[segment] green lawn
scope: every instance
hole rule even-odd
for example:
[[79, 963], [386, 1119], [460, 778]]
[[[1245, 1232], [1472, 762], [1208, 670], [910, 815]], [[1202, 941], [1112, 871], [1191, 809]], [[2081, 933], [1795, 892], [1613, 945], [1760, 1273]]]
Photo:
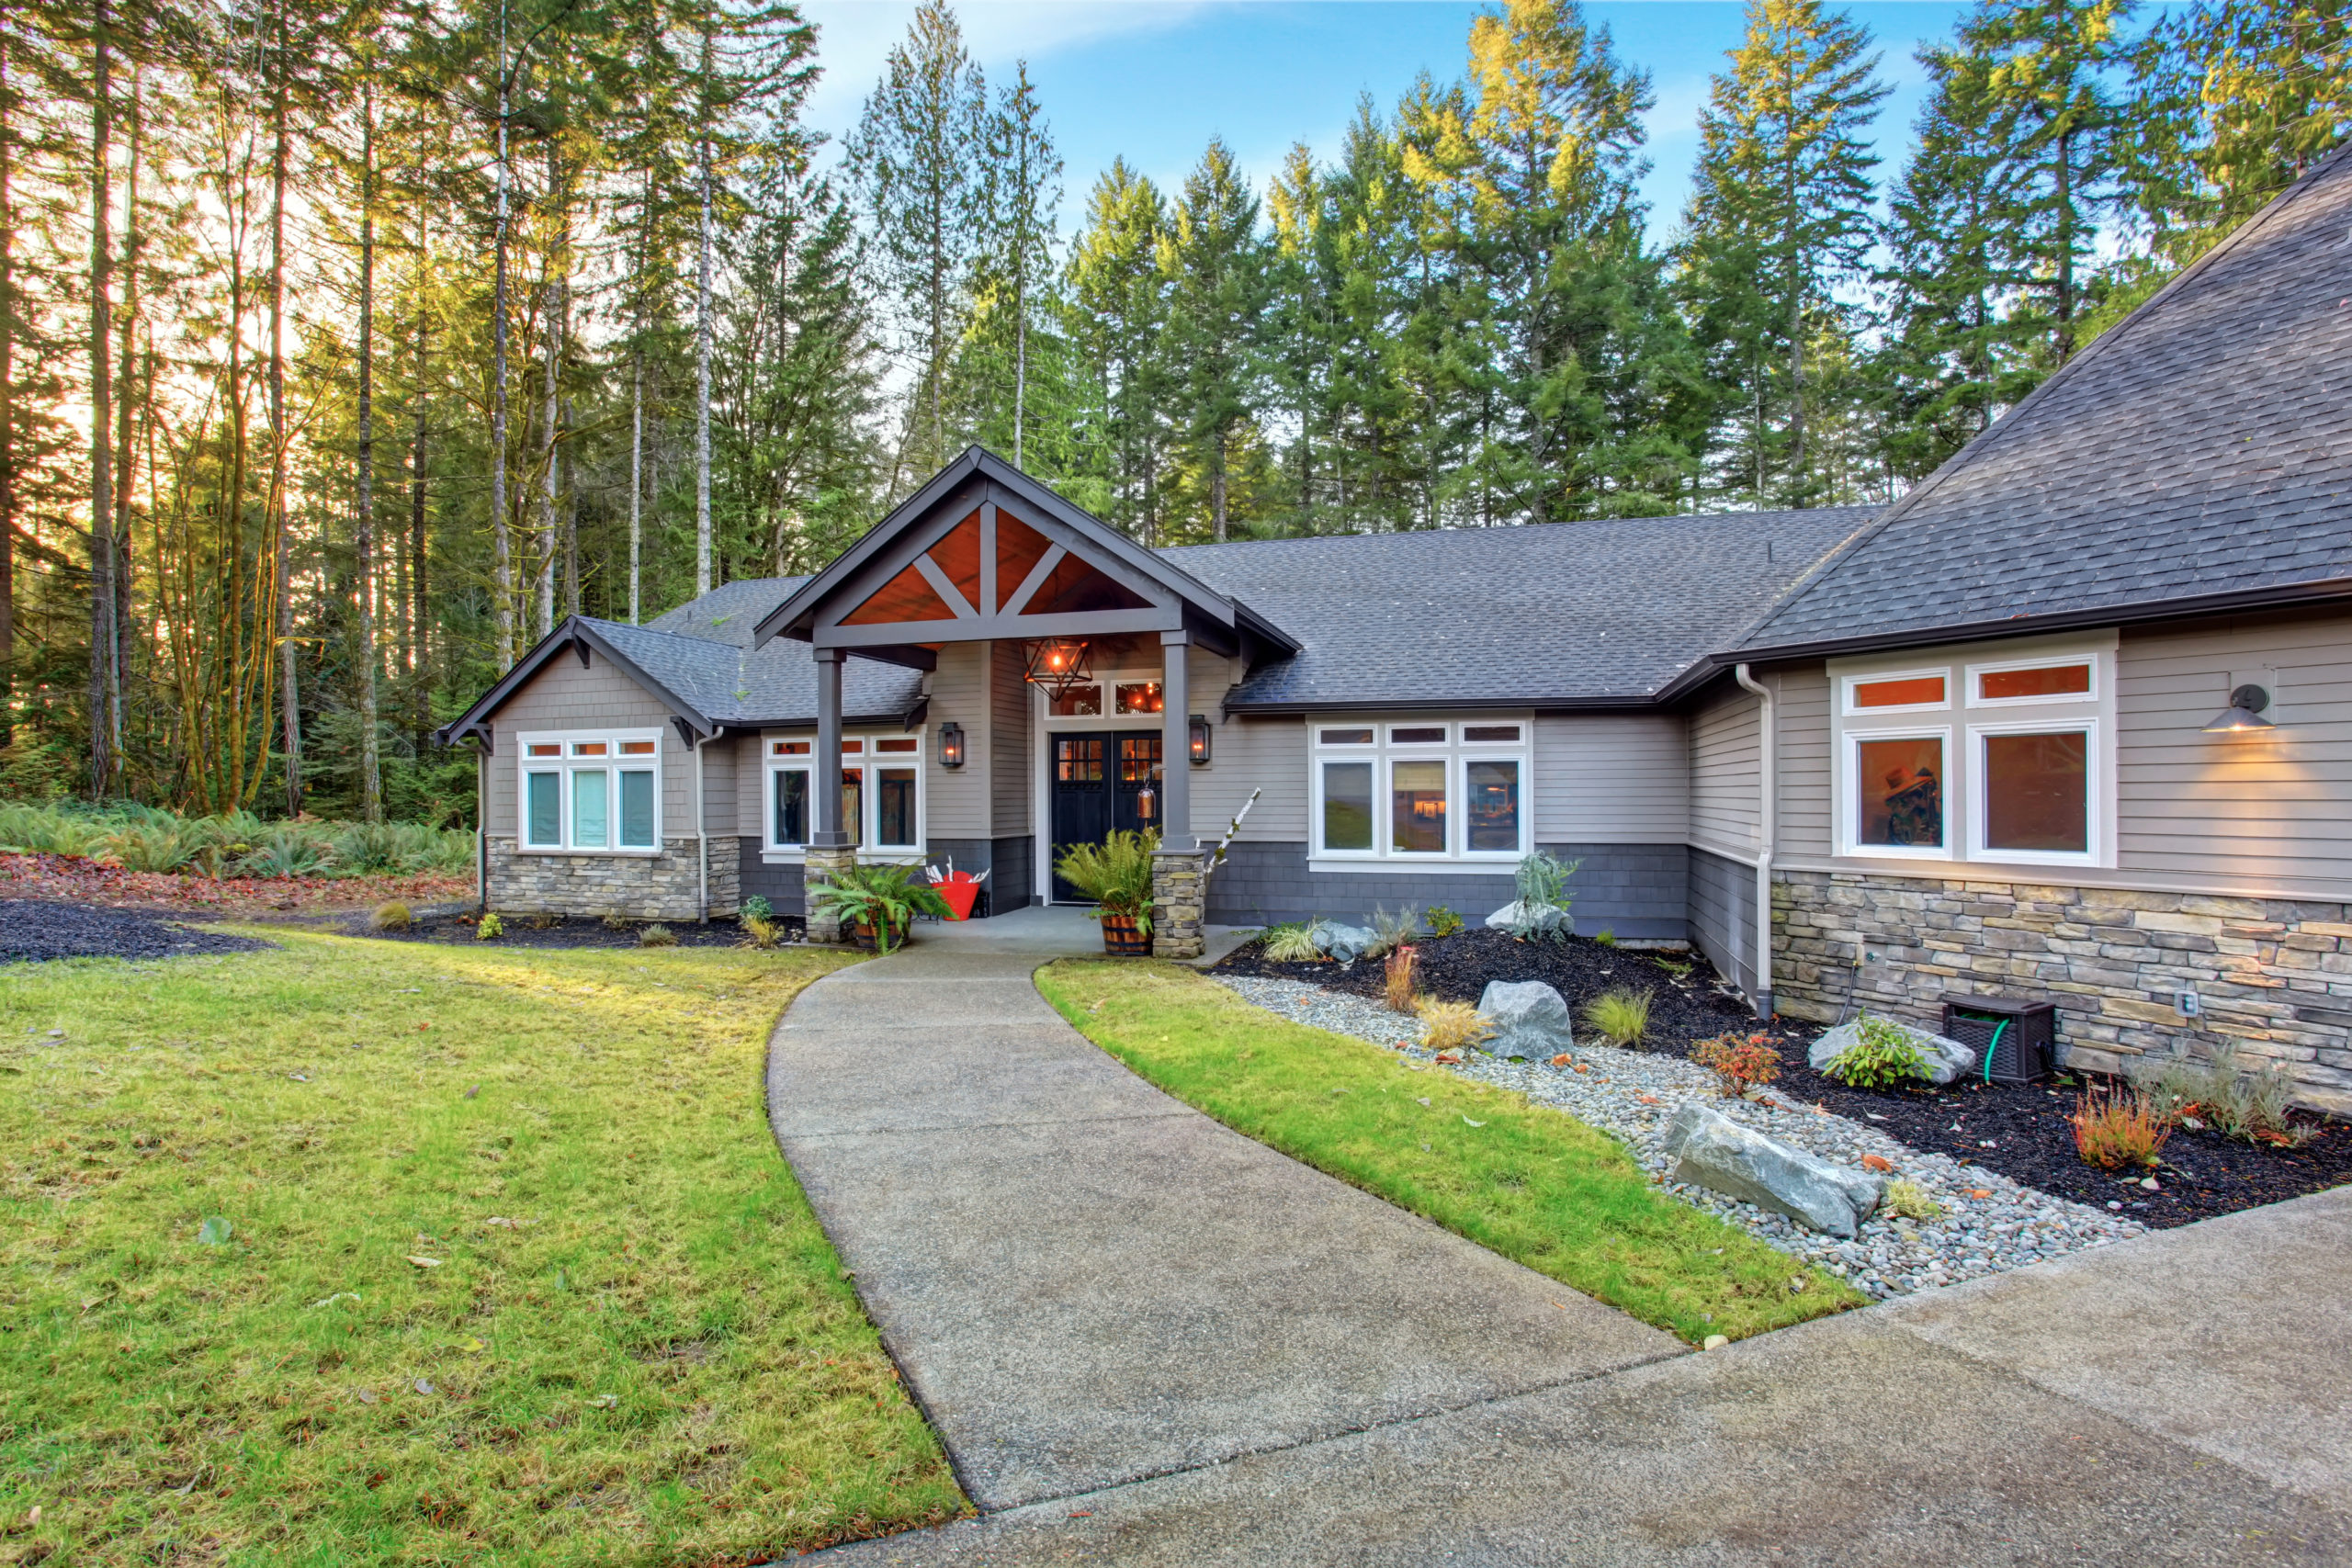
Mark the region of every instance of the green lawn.
[[151, 963], [85, 961], [0, 968], [0, 1562], [737, 1563], [954, 1517], [967, 1508], [934, 1437], [905, 1394], [763, 1122], [764, 1036], [786, 1001], [842, 957], [729, 950], [568, 952], [417, 945], [268, 932], [284, 952]]
[[1279, 1019], [1194, 973], [1173, 965], [1064, 960], [1039, 972], [1039, 988], [1071, 1023], [1144, 1077], [1236, 1130], [1695, 1344], [1716, 1333], [1737, 1338], [1859, 1304], [1866, 1299], [1842, 1282], [1662, 1193], [1615, 1139], [1520, 1096], [1416, 1066], [1392, 1051]]

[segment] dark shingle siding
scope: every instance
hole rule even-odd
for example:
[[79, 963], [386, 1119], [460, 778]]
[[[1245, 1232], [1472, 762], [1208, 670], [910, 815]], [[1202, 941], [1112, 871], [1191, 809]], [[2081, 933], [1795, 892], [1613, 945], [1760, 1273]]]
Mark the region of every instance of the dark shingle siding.
[[1887, 515], [1883, 523], [1770, 615], [1744, 642], [1748, 649], [1791, 647], [2028, 617], [2156, 607], [2167, 601], [2275, 590], [2352, 577], [2352, 150], [2335, 156], [2173, 287], [2114, 329]]

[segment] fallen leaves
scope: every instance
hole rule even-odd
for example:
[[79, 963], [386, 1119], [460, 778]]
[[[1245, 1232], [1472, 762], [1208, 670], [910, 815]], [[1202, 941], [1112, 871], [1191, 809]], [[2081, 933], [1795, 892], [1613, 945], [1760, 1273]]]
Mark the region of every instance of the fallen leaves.
[[427, 1269], [442, 1267], [442, 1259], [418, 1255], [409, 1255], [406, 1260], [418, 1268]]
[[1876, 1172], [1890, 1173], [1895, 1169], [1893, 1162], [1882, 1156], [1874, 1154], [1864, 1154], [1860, 1162], [1865, 1169]]
[[198, 1239], [200, 1244], [212, 1247], [225, 1246], [233, 1235], [233, 1226], [224, 1216], [213, 1215], [204, 1219], [198, 1228]]
[[0, 853], [0, 897], [74, 901], [113, 907], [168, 907], [234, 914], [306, 908], [360, 908], [390, 899], [431, 903], [464, 897], [473, 889], [472, 874], [425, 874], [397, 876], [251, 878], [131, 872], [76, 855]]

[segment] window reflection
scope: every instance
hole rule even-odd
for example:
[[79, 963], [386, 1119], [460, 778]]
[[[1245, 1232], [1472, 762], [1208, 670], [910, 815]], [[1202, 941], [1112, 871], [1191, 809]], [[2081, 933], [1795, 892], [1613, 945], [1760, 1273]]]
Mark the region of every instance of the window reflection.
[[1941, 847], [1943, 843], [1942, 739], [1933, 737], [1860, 740], [1857, 745], [1860, 805], [1858, 843], [1871, 846]]

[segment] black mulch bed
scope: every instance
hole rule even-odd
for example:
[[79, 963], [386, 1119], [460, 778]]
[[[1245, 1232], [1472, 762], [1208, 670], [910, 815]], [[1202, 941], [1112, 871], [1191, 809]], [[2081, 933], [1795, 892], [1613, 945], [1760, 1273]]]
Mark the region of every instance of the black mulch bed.
[[[1781, 1020], [1783, 1069], [1777, 1088], [1788, 1097], [1872, 1125], [1916, 1148], [1964, 1158], [2041, 1190], [2096, 1207], [2120, 1201], [2123, 1213], [2154, 1227], [2170, 1227], [2352, 1182], [2352, 1124], [2312, 1119], [2319, 1135], [2300, 1150], [2251, 1145], [2213, 1133], [2176, 1129], [2164, 1150], [2154, 1193], [2124, 1179], [2080, 1161], [2067, 1119], [2087, 1077], [2076, 1074], [2035, 1086], [1964, 1083], [1929, 1089], [1878, 1092], [1850, 1089], [1809, 1068], [1804, 1054], [1819, 1029]], [[1654, 955], [1576, 937], [1561, 943], [1516, 942], [1504, 932], [1470, 929], [1449, 938], [1419, 942], [1422, 989], [1447, 999], [1476, 1002], [1488, 981], [1542, 980], [1558, 990], [1574, 1014], [1604, 991], [1625, 986], [1654, 992], [1647, 1049], [1686, 1055], [1691, 1043], [1729, 1032], [1750, 1032], [1759, 1027], [1742, 999], [1718, 982], [1703, 959], [1679, 981]], [[1385, 990], [1383, 964], [1369, 959], [1351, 964], [1269, 963], [1252, 942], [1214, 966], [1222, 973], [1297, 980], [1376, 998]]]
[[0, 900], [0, 964], [91, 956], [142, 959], [257, 951], [276, 945], [257, 939], [192, 930], [147, 912], [45, 900]]
[[[345, 933], [392, 941], [491, 947], [521, 947], [563, 949], [617, 949], [640, 947], [639, 933], [645, 925], [659, 923], [666, 927], [679, 946], [722, 947], [741, 945], [748, 939], [733, 919], [715, 919], [704, 925], [690, 920], [629, 921], [617, 930], [605, 926], [600, 918], [502, 916], [503, 934], [485, 942], [478, 937], [479, 914], [419, 919], [407, 931], [370, 931], [366, 913], [341, 921]], [[805, 928], [800, 916], [777, 917], [786, 941], [799, 942]]]

